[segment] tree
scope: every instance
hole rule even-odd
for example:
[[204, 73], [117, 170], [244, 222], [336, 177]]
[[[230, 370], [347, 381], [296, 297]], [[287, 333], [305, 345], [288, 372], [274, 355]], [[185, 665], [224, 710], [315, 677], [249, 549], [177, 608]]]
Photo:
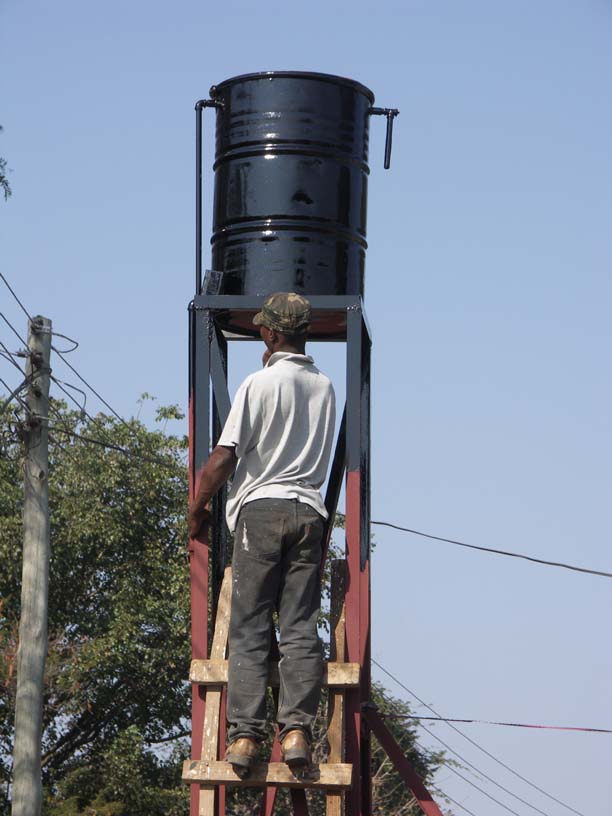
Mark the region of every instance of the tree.
[[[132, 421], [128, 426], [103, 415], [82, 422], [78, 414], [57, 403], [52, 408], [50, 459], [51, 546], [49, 640], [44, 709], [43, 780], [47, 796], [46, 814], [94, 813], [184, 813], [185, 790], [181, 787], [179, 766], [174, 757], [161, 749], [186, 733], [189, 710], [189, 603], [185, 513], [186, 491], [185, 442]], [[6, 806], [10, 773], [12, 710], [17, 636], [21, 550], [21, 499], [19, 447], [16, 441], [8, 445], [0, 466], [0, 595], [3, 604], [0, 613], [0, 684], [6, 691], [0, 703], [0, 766]]]
[[[159, 430], [148, 430], [137, 419], [124, 423], [101, 413], [91, 420], [57, 402], [52, 404], [50, 459], [51, 557], [48, 661], [44, 710], [43, 775], [46, 816], [139, 816], [143, 813], [183, 816], [188, 810], [188, 790], [180, 781], [181, 761], [187, 756], [190, 708], [189, 667], [189, 580], [186, 517], [187, 493], [186, 440]], [[0, 814], [8, 813], [15, 659], [19, 616], [21, 561], [21, 492], [20, 445], [5, 412], [0, 420], [0, 690]], [[410, 796], [374, 742], [373, 759], [374, 791], [377, 816], [405, 816], [416, 813]], [[419, 772], [430, 780], [443, 757], [417, 751], [410, 720], [393, 719], [390, 725]], [[408, 707], [377, 686], [373, 693], [382, 708], [406, 715]], [[237, 816], [254, 812], [247, 792], [233, 795], [231, 813]], [[164, 423], [181, 416], [175, 407], [157, 409], [158, 420]], [[325, 751], [324, 720], [320, 717], [317, 728], [317, 752]], [[312, 816], [321, 813], [321, 804], [313, 797]], [[291, 813], [279, 804], [277, 814]]]
[[[7, 200], [11, 196], [12, 192], [10, 185], [7, 178], [6, 174], [8, 170], [6, 160], [2, 157], [0, 157], [0, 189], [2, 190], [5, 200]], [[0, 126], [0, 133], [4, 129]]]

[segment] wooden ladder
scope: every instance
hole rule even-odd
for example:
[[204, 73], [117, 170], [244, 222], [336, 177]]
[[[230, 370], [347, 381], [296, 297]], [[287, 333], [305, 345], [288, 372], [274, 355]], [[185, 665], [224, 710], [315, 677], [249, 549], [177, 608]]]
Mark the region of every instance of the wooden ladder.
[[[221, 760], [218, 755], [224, 752], [225, 746], [221, 744], [220, 736], [225, 730], [221, 721], [223, 691], [227, 681], [228, 669], [227, 652], [232, 586], [231, 567], [226, 568], [219, 598], [210, 660], [192, 660], [190, 672], [190, 681], [206, 687], [206, 700], [201, 759], [184, 761], [182, 778], [185, 783], [200, 783], [199, 816], [215, 816], [215, 789], [218, 785], [266, 788], [261, 814], [272, 816], [276, 788], [285, 787], [291, 789], [294, 814], [308, 814], [304, 790], [310, 788], [326, 791], [326, 816], [341, 816], [343, 809], [343, 792], [351, 787], [353, 769], [351, 764], [343, 763], [345, 722], [344, 689], [359, 686], [360, 674], [359, 664], [345, 662], [345, 560], [332, 560], [330, 627], [331, 631], [330, 660], [325, 666], [324, 683], [329, 689], [328, 718], [328, 762], [314, 764], [303, 775], [294, 775], [287, 765], [280, 761], [280, 747], [276, 736], [269, 762], [257, 762], [246, 779], [241, 779], [234, 771], [231, 764]], [[268, 684], [274, 689], [279, 685], [278, 663], [271, 662]]]

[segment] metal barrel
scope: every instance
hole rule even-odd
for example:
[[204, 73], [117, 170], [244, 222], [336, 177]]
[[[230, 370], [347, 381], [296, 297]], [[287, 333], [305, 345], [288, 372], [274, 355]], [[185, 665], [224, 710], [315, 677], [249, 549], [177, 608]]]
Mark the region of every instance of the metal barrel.
[[365, 260], [369, 122], [374, 96], [368, 88], [352, 80], [327, 74], [296, 72], [266, 72], [233, 77], [211, 88], [211, 98], [216, 110], [216, 134], [212, 256], [213, 293], [217, 294], [256, 295], [280, 291], [293, 291], [307, 295], [363, 294]]

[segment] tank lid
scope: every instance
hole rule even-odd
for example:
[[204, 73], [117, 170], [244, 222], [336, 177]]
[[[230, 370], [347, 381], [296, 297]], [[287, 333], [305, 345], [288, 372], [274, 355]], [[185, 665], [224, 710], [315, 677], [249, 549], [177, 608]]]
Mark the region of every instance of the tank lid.
[[308, 79], [332, 83], [338, 85], [346, 85], [363, 94], [367, 97], [372, 105], [374, 102], [374, 93], [364, 85], [352, 79], [330, 74], [314, 72], [290, 71], [265, 71], [244, 74], [229, 78], [216, 85], [212, 86], [209, 94], [214, 98], [216, 91], [230, 85], [249, 80], [253, 80], [269, 78], [285, 78]]

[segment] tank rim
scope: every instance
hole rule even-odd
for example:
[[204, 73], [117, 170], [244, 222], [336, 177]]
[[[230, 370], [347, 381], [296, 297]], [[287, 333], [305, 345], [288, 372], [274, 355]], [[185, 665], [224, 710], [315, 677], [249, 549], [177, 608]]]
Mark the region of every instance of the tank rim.
[[374, 94], [368, 87], [357, 81], [349, 78], [338, 75], [316, 72], [294, 71], [262, 71], [243, 74], [231, 77], [211, 87], [210, 94], [213, 98], [218, 90], [241, 81], [269, 78], [295, 78], [310, 79], [329, 82], [333, 84], [341, 84], [349, 86], [366, 96], [372, 105], [375, 99]]

